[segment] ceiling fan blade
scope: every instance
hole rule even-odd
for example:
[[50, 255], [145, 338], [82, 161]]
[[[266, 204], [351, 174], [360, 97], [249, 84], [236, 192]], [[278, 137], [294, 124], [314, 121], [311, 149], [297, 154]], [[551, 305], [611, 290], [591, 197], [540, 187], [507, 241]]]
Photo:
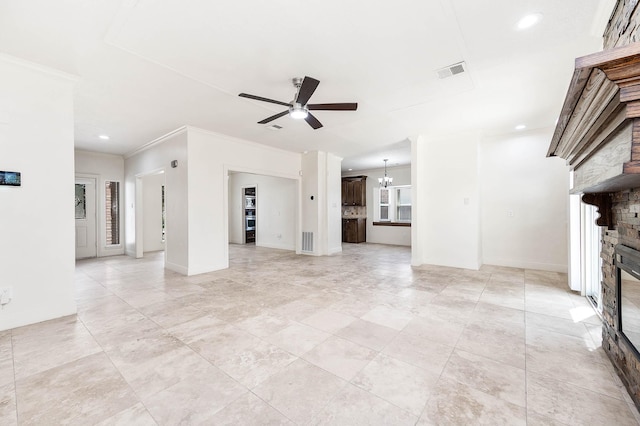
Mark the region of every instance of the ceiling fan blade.
[[308, 110], [324, 110], [345, 111], [353, 111], [357, 110], [358, 104], [356, 103], [328, 103], [324, 104], [311, 104], [307, 105]]
[[282, 112], [267, 118], [258, 122], [258, 124], [266, 124], [274, 120], [284, 116], [288, 114], [289, 112], [289, 110], [287, 110]]
[[239, 96], [245, 98], [252, 99], [260, 101], [272, 103], [285, 106], [292, 106], [291, 104], [271, 99], [253, 95], [248, 94], [244, 93], [240, 93]]
[[317, 129], [321, 128], [323, 126], [316, 117], [309, 113], [305, 119], [305, 120], [312, 128]]
[[319, 85], [319, 81], [310, 77], [305, 76], [303, 80], [302, 84], [297, 95], [296, 102], [302, 105], [306, 105], [312, 95], [318, 86]]

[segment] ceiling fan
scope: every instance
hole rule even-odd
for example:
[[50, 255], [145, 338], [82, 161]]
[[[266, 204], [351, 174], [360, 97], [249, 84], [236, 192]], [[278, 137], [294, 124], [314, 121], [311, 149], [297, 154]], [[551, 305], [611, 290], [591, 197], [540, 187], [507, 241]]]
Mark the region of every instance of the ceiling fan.
[[323, 126], [316, 117], [312, 115], [309, 111], [327, 110], [338, 111], [353, 111], [357, 110], [357, 103], [336, 103], [314, 104], [308, 104], [309, 99], [314, 93], [320, 82], [313, 78], [306, 76], [303, 79], [295, 77], [292, 81], [296, 89], [296, 94], [293, 100], [288, 103], [248, 94], [240, 92], [239, 96], [247, 98], [272, 103], [289, 107], [286, 111], [274, 115], [258, 122], [258, 124], [266, 124], [272, 121], [288, 114], [295, 119], [304, 119], [313, 129], [318, 129]]

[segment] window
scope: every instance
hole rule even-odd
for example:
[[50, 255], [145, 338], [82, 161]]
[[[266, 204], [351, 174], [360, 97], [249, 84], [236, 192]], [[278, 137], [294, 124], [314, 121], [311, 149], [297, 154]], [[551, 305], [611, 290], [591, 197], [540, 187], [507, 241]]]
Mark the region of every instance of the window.
[[119, 182], [105, 181], [105, 191], [106, 235], [106, 245], [116, 245], [120, 244], [119, 240], [120, 236], [119, 195]]
[[75, 219], [86, 219], [86, 189], [84, 184], [79, 184], [75, 183]]
[[389, 214], [389, 188], [379, 188], [380, 193], [379, 196], [380, 196], [379, 200], [379, 216], [380, 214], [379, 221], [390, 221]]
[[411, 212], [412, 208], [411, 197], [411, 185], [404, 186], [389, 186], [386, 188], [382, 187], [374, 189], [374, 204], [376, 208], [374, 215], [374, 222], [399, 222], [411, 224]]
[[163, 184], [161, 187], [161, 193], [162, 213], [162, 232], [161, 241], [164, 242], [165, 240], [165, 236], [166, 232], [165, 227], [166, 212], [165, 195], [165, 187]]
[[411, 187], [396, 187], [397, 195], [396, 209], [397, 208], [396, 220], [400, 222], [411, 222]]

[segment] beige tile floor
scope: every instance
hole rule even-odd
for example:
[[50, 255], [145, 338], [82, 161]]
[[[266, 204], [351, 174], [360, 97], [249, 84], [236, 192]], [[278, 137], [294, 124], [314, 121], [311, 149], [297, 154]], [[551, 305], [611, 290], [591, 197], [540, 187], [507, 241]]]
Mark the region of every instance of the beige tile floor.
[[142, 260], [120, 257], [77, 262], [76, 278], [78, 315], [0, 333], [0, 424], [161, 425], [190, 424], [242, 425], [263, 424], [410, 425], [452, 424], [605, 425], [637, 425], [640, 418], [602, 350], [599, 320], [585, 299], [567, 290], [564, 274], [486, 266], [479, 271], [428, 266], [411, 269], [409, 248], [345, 243], [342, 255], [316, 258], [252, 246], [230, 246], [230, 269], [186, 278], [162, 269], [162, 253], [149, 254]]

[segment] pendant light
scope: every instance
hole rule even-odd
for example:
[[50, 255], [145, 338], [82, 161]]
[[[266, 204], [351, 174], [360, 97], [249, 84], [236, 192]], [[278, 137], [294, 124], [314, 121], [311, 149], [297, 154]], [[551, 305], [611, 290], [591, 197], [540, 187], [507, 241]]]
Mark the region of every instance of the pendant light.
[[388, 159], [384, 159], [385, 166], [384, 167], [384, 177], [382, 178], [378, 178], [379, 183], [380, 187], [382, 187], [386, 188], [390, 185], [392, 184], [393, 178], [388, 176], [387, 173], [387, 163]]

